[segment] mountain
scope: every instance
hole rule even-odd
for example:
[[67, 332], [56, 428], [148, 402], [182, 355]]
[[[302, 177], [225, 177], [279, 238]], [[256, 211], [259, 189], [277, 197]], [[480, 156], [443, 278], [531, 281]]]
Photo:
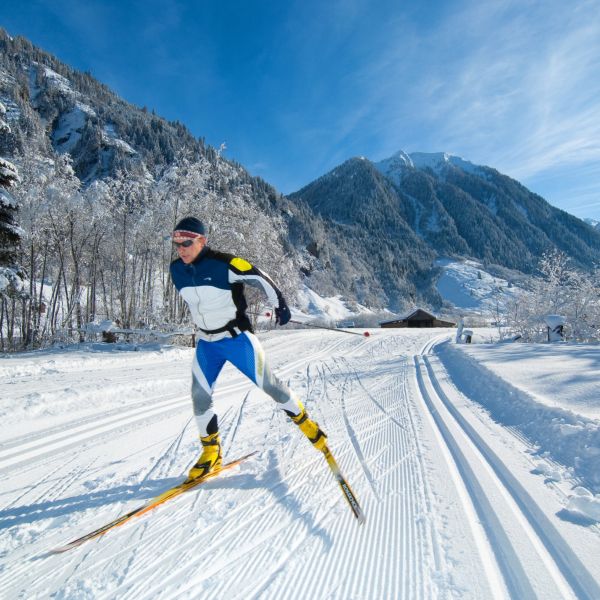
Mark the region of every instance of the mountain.
[[208, 152], [203, 140], [196, 140], [181, 123], [168, 122], [142, 108], [136, 107], [124, 101], [89, 74], [76, 71], [49, 54], [37, 48], [24, 38], [18, 37], [13, 38], [0, 28], [0, 88], [7, 111], [7, 119], [17, 131], [0, 147], [0, 151], [21, 154], [34, 142], [41, 153], [70, 154], [76, 175], [85, 183], [114, 174], [118, 169], [127, 169], [134, 172], [152, 171], [156, 166], [170, 164], [178, 152], [185, 151], [198, 154]]
[[[116, 286], [88, 298], [85, 308], [68, 307], [67, 312], [84, 321], [94, 318], [100, 304], [104, 314], [124, 322], [160, 322], [166, 312], [170, 320], [184, 318], [178, 306], [156, 304], [155, 296], [174, 302], [167, 291], [157, 292], [154, 281], [164, 281], [169, 255], [163, 236], [179, 213], [194, 212], [209, 222], [214, 245], [256, 261], [281, 283], [290, 298], [302, 283], [323, 297], [335, 297], [349, 305], [403, 310], [421, 302], [437, 308], [443, 303], [435, 285], [441, 274], [438, 257], [479, 260], [487, 271], [503, 275], [503, 269], [532, 274], [539, 256], [547, 249], [559, 247], [584, 269], [590, 269], [600, 254], [600, 232], [552, 206], [515, 181], [488, 167], [481, 167], [447, 154], [399, 153], [378, 163], [362, 158], [352, 158], [288, 197], [193, 135], [181, 123], [168, 121], [151, 111], [126, 102], [90, 74], [77, 71], [20, 37], [12, 37], [0, 28], [0, 104], [3, 108], [0, 132], [0, 156], [18, 169], [20, 181], [10, 192], [11, 226], [23, 230], [32, 277], [62, 283], [65, 297], [78, 299], [70, 291], [86, 285], [99, 291], [97, 263], [102, 265], [102, 286]], [[97, 250], [71, 258], [72, 248], [88, 249], [83, 240], [93, 233]], [[67, 226], [77, 211], [85, 218], [76, 221], [82, 231]], [[156, 264], [147, 262], [152, 255], [164, 257]], [[47, 259], [39, 255], [42, 240]], [[91, 231], [81, 229], [89, 219]], [[73, 265], [59, 262], [73, 259]]]
[[[91, 190], [100, 182], [111, 186], [110, 210], [129, 214], [132, 226], [147, 227], [150, 221], [168, 227], [168, 214], [157, 222], [156, 213], [168, 213], [164, 202], [174, 204], [172, 210], [199, 206], [201, 215], [213, 224], [211, 239], [225, 250], [242, 253], [267, 268], [273, 276], [287, 284], [290, 296], [301, 281], [322, 296], [337, 297], [352, 306], [355, 302], [373, 307], [398, 308], [417, 299], [440, 300], [432, 284], [431, 267], [434, 254], [404, 225], [402, 240], [373, 246], [363, 228], [325, 219], [305, 202], [286, 198], [264, 180], [252, 176], [240, 165], [227, 159], [201, 139], [194, 138], [183, 124], [166, 120], [148, 110], [126, 102], [88, 73], [81, 73], [21, 37], [12, 37], [0, 28], [0, 101], [5, 108], [4, 119], [9, 126], [0, 136], [0, 154], [17, 164], [24, 183], [14, 193], [21, 201], [21, 224], [30, 240], [39, 236], [34, 227], [47, 227], [37, 217], [34, 195], [49, 194], [58, 202], [52, 187]], [[403, 227], [401, 223], [386, 223], [381, 212], [378, 219], [383, 233]], [[202, 163], [202, 172], [195, 180], [188, 163]], [[414, 243], [422, 249], [418, 260], [408, 252]], [[103, 237], [107, 255], [117, 242]], [[257, 222], [270, 234], [256, 233]], [[157, 229], [151, 233], [155, 238], [165, 232]], [[284, 258], [291, 269], [281, 270]], [[118, 276], [119, 269], [113, 267], [112, 276]], [[373, 168], [371, 176], [382, 179]], [[75, 180], [67, 173], [72, 168]], [[175, 203], [174, 194], [182, 195]]]
[[[376, 163], [363, 158], [351, 159], [288, 197], [294, 201], [303, 202], [330, 224], [347, 229], [356, 241], [353, 256], [370, 257], [369, 266], [376, 274], [389, 298], [397, 293], [397, 282], [407, 279], [430, 298], [434, 295], [431, 284], [438, 274], [431, 260], [438, 256], [479, 260], [492, 272], [508, 269], [530, 274], [535, 272], [537, 261], [544, 252], [557, 248], [567, 254], [578, 267], [590, 271], [600, 260], [600, 232], [573, 216], [554, 207], [516, 181], [492, 168], [473, 164], [458, 157], [443, 153], [407, 153], [400, 151], [390, 158]], [[383, 263], [381, 254], [387, 252], [388, 260]]]
[[[306, 205], [304, 213], [316, 213], [322, 220], [321, 228], [327, 233], [316, 237], [314, 231], [294, 238], [300, 228], [307, 229], [306, 221], [299, 219], [289, 225], [295, 243], [309, 244], [315, 256], [321, 259], [321, 265], [334, 263], [334, 281], [341, 293], [356, 298], [361, 304], [385, 306], [398, 309], [419, 299], [439, 304], [439, 298], [433, 284], [436, 270], [432, 267], [436, 252], [409, 225], [407, 212], [399, 205], [397, 192], [392, 182], [382, 175], [371, 161], [356, 158], [346, 162], [296, 193], [288, 196], [293, 203]], [[316, 274], [310, 273], [309, 283], [320, 274], [317, 266]]]
[[[377, 167], [394, 183], [401, 193], [413, 194], [418, 206], [426, 211], [431, 198], [428, 185], [423, 179], [423, 174], [433, 187], [434, 198], [440, 201], [448, 216], [453, 220], [460, 235], [467, 243], [472, 257], [531, 273], [541, 253], [555, 247], [563, 251], [581, 268], [592, 268], [600, 258], [600, 239], [587, 224], [570, 214], [554, 207], [516, 181], [492, 168], [473, 164], [458, 157], [442, 153], [429, 154], [421, 153], [410, 154], [411, 164], [393, 160], [407, 155], [401, 151], [389, 160], [378, 163]], [[485, 237], [481, 238], [480, 231], [485, 231]]]
[[593, 219], [589, 218], [585, 218], [584, 221], [585, 222], [589, 225], [595, 229], [600, 230], [600, 221]]

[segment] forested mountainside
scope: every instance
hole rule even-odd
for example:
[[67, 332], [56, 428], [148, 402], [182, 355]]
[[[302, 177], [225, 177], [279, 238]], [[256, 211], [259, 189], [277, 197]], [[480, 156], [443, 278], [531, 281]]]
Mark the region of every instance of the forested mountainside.
[[[35, 242], [46, 228], [52, 230], [59, 246], [68, 238], [59, 226], [70, 220], [55, 218], [70, 209], [74, 220], [78, 210], [89, 216], [89, 226], [99, 232], [98, 252], [106, 251], [108, 263], [115, 257], [114, 247], [120, 247], [120, 256], [139, 254], [139, 239], [166, 262], [163, 236], [179, 215], [194, 212], [210, 223], [213, 242], [230, 251], [244, 254], [284, 281], [291, 297], [301, 281], [322, 295], [337, 295], [375, 307], [401, 308], [424, 295], [434, 302], [438, 299], [431, 285], [431, 252], [414, 268], [413, 260], [402, 273], [373, 267], [374, 263], [385, 264], [394, 260], [394, 250], [383, 246], [374, 254], [357, 255], [355, 241], [346, 228], [317, 214], [304, 201], [290, 201], [262, 179], [251, 176], [241, 165], [225, 159], [219, 151], [191, 135], [183, 124], [169, 122], [147, 110], [125, 102], [88, 73], [80, 73], [21, 37], [12, 37], [0, 29], [0, 103], [5, 107], [4, 120], [8, 126], [0, 135], [0, 154], [18, 167], [21, 183], [11, 192], [19, 204], [19, 223], [25, 233], [23, 250], [29, 257], [31, 275], [41, 275], [42, 256]], [[109, 282], [122, 281], [121, 287], [126, 288], [123, 266], [108, 268], [102, 268]], [[136, 233], [119, 246], [119, 238], [125, 228]], [[127, 306], [127, 288], [113, 294], [122, 297], [121, 306]], [[129, 323], [131, 311], [120, 321]], [[114, 313], [105, 301], [107, 314]], [[90, 263], [85, 256], [82, 265]]]
[[472, 257], [491, 265], [497, 265], [527, 273], [533, 273], [542, 254], [556, 248], [568, 255], [579, 268], [592, 269], [600, 260], [600, 234], [593, 227], [571, 215], [554, 207], [516, 181], [491, 168], [474, 165], [461, 159], [444, 154], [406, 154], [401, 151], [389, 159], [376, 163], [363, 158], [351, 159], [292, 195], [291, 199], [303, 199], [316, 212], [326, 218], [355, 229], [359, 239], [370, 240], [369, 247], [379, 248], [391, 239], [395, 257], [392, 266], [395, 276], [403, 272], [408, 261], [414, 269], [434, 255]]
[[366, 159], [351, 159], [288, 198], [189, 132], [183, 123], [169, 122], [149, 110], [129, 104], [89, 74], [78, 72], [23, 38], [12, 37], [0, 28], [0, 150], [5, 178], [1, 205], [0, 242], [3, 267], [21, 274], [22, 288], [14, 290], [19, 277], [4, 277], [21, 304], [10, 304], [4, 291], [2, 319], [10, 319], [9, 334], [31, 341], [66, 328], [80, 332], [86, 322], [106, 317], [127, 325], [144, 323], [162, 327], [184, 321], [187, 317], [166, 276], [172, 254], [167, 234], [180, 216], [193, 213], [207, 221], [213, 245], [255, 261], [279, 282], [291, 301], [302, 282], [323, 296], [341, 295], [347, 302], [400, 311], [419, 303], [440, 306], [434, 262], [438, 256], [478, 258], [491, 269], [508, 268], [531, 274], [545, 249], [560, 248], [583, 268], [590, 269], [600, 254], [600, 233], [576, 218], [554, 208], [515, 181], [487, 167], [479, 167], [448, 155], [397, 155], [376, 165]]
[[600, 230], [600, 221], [594, 220], [596, 219], [587, 218], [583, 220], [592, 227], [597, 230]]

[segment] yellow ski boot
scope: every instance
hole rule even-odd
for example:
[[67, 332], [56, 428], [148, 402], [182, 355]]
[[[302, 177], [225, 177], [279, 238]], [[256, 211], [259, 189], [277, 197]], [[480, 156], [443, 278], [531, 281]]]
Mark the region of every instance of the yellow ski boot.
[[323, 451], [325, 449], [327, 441], [327, 437], [316, 422], [309, 418], [303, 405], [299, 402], [301, 411], [298, 415], [294, 415], [288, 411], [286, 411], [291, 418], [293, 422], [297, 424], [299, 428], [309, 440], [317, 450]]
[[212, 471], [220, 468], [222, 464], [222, 456], [220, 434], [217, 432], [204, 437], [199, 437], [203, 447], [203, 451], [198, 460], [189, 472], [187, 482], [202, 477]]

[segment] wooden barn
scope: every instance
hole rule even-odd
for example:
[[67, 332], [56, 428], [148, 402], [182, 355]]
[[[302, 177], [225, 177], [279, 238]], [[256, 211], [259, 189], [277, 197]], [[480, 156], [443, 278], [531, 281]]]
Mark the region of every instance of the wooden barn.
[[455, 327], [455, 323], [438, 319], [436, 316], [422, 309], [417, 309], [405, 317], [380, 323], [381, 328], [403, 328], [405, 327], [414, 328]]

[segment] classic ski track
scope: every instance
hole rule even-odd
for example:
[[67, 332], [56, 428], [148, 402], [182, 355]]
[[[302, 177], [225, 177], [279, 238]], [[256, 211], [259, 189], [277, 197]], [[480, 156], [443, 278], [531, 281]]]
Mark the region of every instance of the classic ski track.
[[[456, 463], [487, 534], [508, 588], [514, 596], [519, 598], [534, 597], [539, 593], [541, 576], [537, 575], [534, 581], [522, 566], [522, 552], [533, 553], [537, 560], [545, 565], [547, 576], [553, 580], [561, 598], [574, 598], [591, 599], [600, 598], [600, 587], [531, 496], [512, 474], [499, 457], [452, 404], [446, 395], [430, 364], [428, 356], [440, 337], [424, 345], [420, 354], [414, 357], [419, 389], [423, 400], [443, 436]], [[513, 514], [513, 522], [518, 522], [524, 539], [531, 542], [525, 550], [516, 541], [516, 537], [504, 513]], [[499, 493], [479, 483], [476, 468], [481, 476], [482, 468], [489, 473]], [[462, 436], [470, 442], [471, 454], [466, 448], [458, 436]]]
[[[276, 484], [275, 488], [284, 487], [284, 494], [274, 495], [270, 502], [263, 506], [259, 514], [263, 514], [268, 513], [271, 507], [282, 502], [283, 499], [293, 494], [297, 489], [301, 489], [306, 479], [302, 472], [295, 476], [295, 485], [289, 484], [285, 481], [281, 481]], [[158, 517], [146, 522], [152, 525], [152, 531], [160, 530], [164, 520], [164, 524], [165, 530], [163, 534], [167, 535], [172, 528], [174, 515], [165, 513], [164, 519]], [[194, 514], [194, 506], [201, 501], [202, 490], [200, 490], [193, 502], [191, 510], [189, 507], [185, 510], [181, 509], [185, 515], [183, 518], [187, 518], [189, 514]], [[247, 512], [256, 516], [256, 511], [254, 506], [255, 500], [251, 498], [246, 504], [239, 508], [239, 510], [246, 508]], [[304, 469], [312, 470], [315, 466], [322, 462], [322, 458], [317, 454]], [[221, 537], [220, 529], [230, 527], [229, 523], [215, 525], [216, 531], [212, 534], [213, 538], [217, 534]], [[339, 499], [334, 494], [330, 509], [337, 504]], [[229, 535], [236, 536], [239, 532], [239, 528], [234, 528]], [[196, 543], [192, 541], [189, 545], [192, 549], [196, 548]], [[229, 431], [224, 434], [225, 438], [229, 436]], [[303, 441], [298, 435], [295, 440]], [[334, 481], [329, 481], [331, 486], [335, 485]], [[196, 555], [191, 561], [198, 560]], [[185, 550], [179, 545], [179, 551]], [[212, 484], [218, 486], [218, 482], [216, 481]], [[210, 490], [208, 483], [206, 491]], [[157, 536], [163, 538], [162, 533]], [[273, 487], [270, 492], [273, 494]], [[321, 494], [325, 493], [322, 489]], [[243, 518], [239, 519], [243, 522]]]
[[[111, 514], [106, 517], [101, 522], [109, 521], [126, 512], [133, 504], [134, 500], [129, 500], [120, 502], [111, 508]], [[24, 573], [31, 568], [28, 562], [17, 559], [16, 566], [11, 566], [10, 571], [13, 576]], [[191, 418], [184, 427], [184, 430], [172, 441], [167, 449], [167, 453], [174, 453], [175, 449], [179, 447], [185, 430], [191, 421]], [[77, 556], [68, 564], [75, 565], [74, 570], [79, 563], [84, 561], [87, 556], [91, 551], [94, 541], [91, 541], [85, 549], [83, 558]], [[133, 528], [131, 535], [126, 538], [128, 542], [123, 547], [129, 551], [134, 548], [132, 553], [136, 555], [136, 544], [129, 543], [133, 538], [141, 534]], [[148, 473], [143, 477], [138, 486], [140, 488], [144, 487], [143, 483], [148, 480], [148, 474], [156, 468], [165, 458], [161, 455], [149, 468]], [[50, 537], [48, 547], [51, 548], [63, 542], [64, 533], [58, 531], [57, 534]], [[223, 430], [227, 432], [228, 426], [228, 415], [230, 410], [223, 414], [222, 423]], [[147, 526], [147, 521], [142, 521], [143, 525], [142, 530], [145, 530]], [[0, 573], [0, 590], [4, 581]], [[70, 478], [71, 483], [78, 478], [75, 476]], [[86, 471], [84, 469], [80, 469], [80, 474]], [[134, 502], [140, 504], [139, 499]], [[45, 498], [42, 494], [39, 499]], [[172, 460], [168, 465], [172, 465]], [[96, 460], [94, 459], [89, 466]]]
[[[27, 434], [27, 441], [31, 443], [43, 438], [62, 433], [67, 429], [72, 429], [78, 427], [84, 426], [97, 420], [100, 413], [103, 418], [110, 418], [123, 413], [123, 411], [128, 411], [137, 409], [146, 405], [155, 399], [163, 399], [160, 401], [170, 401], [181, 395], [177, 393], [171, 393], [167, 394], [161, 393], [149, 397], [119, 406], [118, 406], [80, 417], [61, 424]], [[0, 445], [0, 452], [4, 453], [23, 444], [23, 437], [20, 436], [3, 441]], [[173, 376], [173, 380], [181, 380], [181, 375]], [[121, 387], [119, 393], [125, 393]]]
[[[342, 372], [367, 349], [392, 346], [392, 341], [376, 339], [377, 347], [369, 339], [356, 344], [344, 339], [323, 345], [322, 349], [288, 364], [277, 373], [295, 372], [299, 366], [306, 363], [306, 389], [310, 405], [336, 441], [335, 455], [361, 500], [366, 497], [367, 526], [357, 529], [323, 460], [273, 406], [266, 431], [269, 437], [291, 436], [290, 443], [279, 447], [267, 444], [278, 452], [279, 476], [274, 480], [270, 470], [253, 486], [254, 476], [243, 471], [206, 484], [191, 496], [140, 520], [99, 541], [75, 550], [70, 560], [55, 563], [66, 578], [110, 582], [107, 588], [96, 588], [97, 598], [140, 598], [154, 588], [174, 598], [192, 596], [199, 581], [211, 588], [198, 587], [210, 597], [294, 598], [295, 588], [281, 574], [290, 560], [301, 570], [302, 558], [309, 559], [336, 540], [337, 558], [346, 564], [346, 577], [336, 579], [336, 566], [326, 554], [314, 564], [306, 584], [306, 596], [317, 597], [323, 589], [331, 597], [370, 597], [385, 588], [388, 597], [407, 597], [427, 600], [440, 592], [430, 573], [443, 563], [443, 552], [426, 513], [432, 509], [423, 454], [411, 423], [418, 416], [406, 387], [408, 365], [405, 359], [395, 378], [392, 374], [370, 392], [377, 395], [377, 401], [364, 404], [366, 387], [352, 385], [355, 374]], [[388, 505], [364, 492], [370, 483], [357, 467], [364, 468], [350, 439], [339, 435], [348, 421], [358, 437], [375, 484], [394, 494], [398, 502]], [[22, 571], [0, 574], [0, 587], [17, 577], [23, 581], [29, 568], [46, 568], [44, 562], [34, 566], [21, 555]], [[223, 507], [208, 511], [205, 520], [189, 522], [200, 504], [213, 502], [231, 504], [222, 520]], [[313, 404], [316, 396], [327, 392], [327, 376], [340, 379], [339, 393], [320, 405]], [[155, 568], [157, 544], [164, 557], [178, 566], [166, 577]], [[210, 583], [212, 575], [196, 576], [198, 565], [215, 564], [214, 569], [229, 575]], [[144, 480], [168, 468], [170, 457], [159, 457], [149, 468]], [[240, 413], [235, 412], [224, 436], [230, 446], [236, 435]], [[367, 561], [369, 577], [363, 581], [356, 577], [358, 561]], [[174, 456], [183, 438], [182, 431], [164, 452]], [[44, 593], [43, 581], [30, 580], [32, 596]], [[376, 523], [384, 519], [390, 524], [388, 529], [367, 527], [370, 521]], [[46, 538], [49, 546], [65, 534], [57, 531]], [[334, 350], [354, 359], [329, 360]], [[246, 395], [242, 406], [251, 413], [252, 395]], [[386, 547], [386, 562], [381, 562], [378, 549]], [[236, 581], [252, 581], [252, 576], [260, 578], [236, 588]], [[345, 411], [336, 411], [342, 402]], [[223, 487], [229, 492], [224, 499]]]
[[[237, 504], [226, 520], [209, 525], [203, 534], [207, 539], [219, 539], [219, 548], [212, 545], [203, 548], [196, 539], [186, 536], [183, 540], [178, 538], [182, 529], [174, 524], [178, 521], [189, 521], [189, 516], [195, 512], [190, 508], [191, 498], [179, 503], [177, 507], [163, 512], [159, 508], [152, 518], [142, 517], [143, 523], [153, 530], [153, 538], [159, 538], [165, 546], [162, 554], [163, 560], [178, 554], [178, 568], [166, 579], [161, 575], [161, 585], [168, 581], [178, 581], [181, 575], [191, 564], [204, 561], [206, 565], [215, 562], [216, 558], [230, 551], [227, 541], [231, 539], [237, 539], [241, 533], [242, 537], [236, 545], [248, 544], [247, 540], [261, 537], [260, 529], [265, 525], [260, 521], [260, 517], [271, 512], [272, 507], [304, 486], [306, 481], [305, 472], [314, 469], [315, 465], [323, 459], [316, 455], [294, 476], [295, 482], [292, 486], [283, 476], [269, 489], [273, 496], [257, 510], [254, 494], [241, 504]], [[112, 597], [118, 592], [119, 597], [136, 597], [135, 590], [137, 582], [144, 588], [152, 578], [153, 564], [149, 559], [147, 567], [137, 572], [124, 588], [112, 589], [107, 598]], [[194, 493], [203, 498], [221, 487], [227, 486], [227, 478], [236, 477], [234, 473], [220, 480], [216, 479]], [[131, 550], [129, 545], [125, 544], [110, 557], [95, 562], [97, 568], [101, 568], [115, 561], [122, 555], [128, 555]], [[151, 544], [145, 547], [140, 547], [138, 554], [142, 562], [154, 555], [155, 547]], [[246, 532], [248, 518], [254, 523], [251, 532]], [[276, 495], [271, 492], [282, 487], [284, 494]], [[272, 532], [272, 527], [266, 527], [266, 532]], [[337, 498], [333, 498], [332, 506], [336, 504]], [[256, 543], [248, 551], [252, 551]], [[112, 539], [113, 544], [118, 543]]]
[[[189, 397], [187, 396], [154, 402], [150, 398], [145, 402], [140, 402], [136, 407], [102, 419], [95, 419], [90, 424], [90, 418], [86, 417], [84, 425], [77, 425], [77, 421], [66, 424], [58, 431], [44, 436], [40, 433], [37, 439], [33, 441], [27, 440], [0, 451], [0, 472], [7, 472], [23, 463], [32, 461], [48, 455], [54, 456], [57, 452], [64, 451], [75, 445], [102, 435], [106, 435], [127, 425], [129, 430], [134, 426], [141, 426], [146, 419], [157, 418], [174, 410], [189, 409]], [[336, 340], [329, 346], [307, 357], [300, 358], [295, 361], [291, 361], [283, 368], [278, 371], [278, 375], [294, 372], [298, 367], [333, 351], [342, 344], [344, 340]], [[228, 394], [252, 385], [245, 380], [218, 387], [215, 395], [217, 397]]]

